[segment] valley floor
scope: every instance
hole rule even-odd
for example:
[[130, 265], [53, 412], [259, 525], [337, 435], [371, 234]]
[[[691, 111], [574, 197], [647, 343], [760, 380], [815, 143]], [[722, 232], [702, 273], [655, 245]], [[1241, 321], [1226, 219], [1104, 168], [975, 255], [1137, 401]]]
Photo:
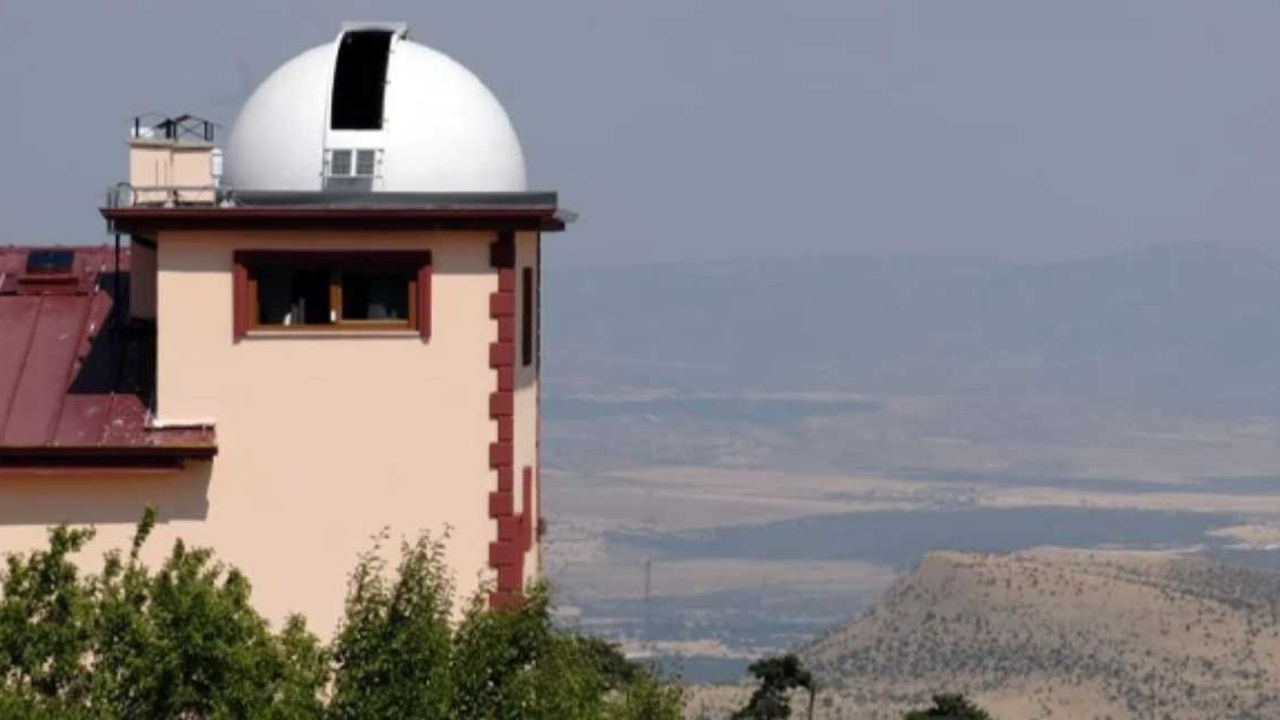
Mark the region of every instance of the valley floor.
[[[1280, 564], [1280, 476], [1280, 422], [1269, 419], [1237, 419], [1083, 409], [1070, 401], [963, 398], [895, 398], [854, 406], [852, 397], [787, 399], [785, 413], [766, 410], [773, 398], [742, 398], [730, 417], [710, 416], [687, 410], [694, 401], [632, 413], [624, 400], [610, 399], [595, 417], [588, 401], [574, 417], [549, 418], [544, 442], [557, 450], [543, 476], [549, 524], [546, 564], [559, 593], [564, 621], [615, 637], [634, 655], [660, 658], [692, 681], [735, 681], [751, 658], [797, 645], [863, 612], [933, 549], [1007, 553], [1043, 546], [1168, 551], [1266, 567]], [[821, 402], [844, 403], [827, 413]], [[752, 402], [762, 403], [762, 413], [749, 412]]]

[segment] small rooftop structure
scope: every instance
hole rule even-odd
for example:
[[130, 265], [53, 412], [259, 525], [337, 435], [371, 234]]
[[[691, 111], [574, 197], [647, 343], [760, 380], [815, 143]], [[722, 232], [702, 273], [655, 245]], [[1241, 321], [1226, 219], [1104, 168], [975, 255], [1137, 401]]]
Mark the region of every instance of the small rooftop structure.
[[130, 129], [129, 148], [129, 181], [118, 186], [113, 195], [124, 195], [130, 205], [170, 206], [185, 205], [210, 205], [214, 203], [221, 175], [222, 151], [214, 145], [217, 123], [187, 114], [169, 117], [151, 113], [135, 117]]

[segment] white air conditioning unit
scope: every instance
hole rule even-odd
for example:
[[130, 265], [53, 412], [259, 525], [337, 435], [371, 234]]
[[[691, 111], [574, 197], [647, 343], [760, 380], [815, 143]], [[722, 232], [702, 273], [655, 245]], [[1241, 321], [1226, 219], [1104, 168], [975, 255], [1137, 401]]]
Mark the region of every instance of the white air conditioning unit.
[[331, 149], [326, 151], [325, 174], [325, 190], [352, 191], [372, 191], [375, 180], [379, 177], [382, 151], [378, 149], [364, 148], [360, 149]]

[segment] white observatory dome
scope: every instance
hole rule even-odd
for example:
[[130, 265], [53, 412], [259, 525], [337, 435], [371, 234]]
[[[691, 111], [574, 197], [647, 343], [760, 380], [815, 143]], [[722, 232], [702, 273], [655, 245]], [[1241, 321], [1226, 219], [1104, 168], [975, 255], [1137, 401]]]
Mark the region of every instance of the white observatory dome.
[[446, 55], [408, 40], [404, 25], [346, 25], [334, 41], [305, 51], [276, 70], [251, 94], [234, 123], [225, 152], [225, 180], [232, 189], [248, 191], [373, 191], [422, 193], [525, 192], [525, 167], [517, 134], [500, 103], [475, 75]]

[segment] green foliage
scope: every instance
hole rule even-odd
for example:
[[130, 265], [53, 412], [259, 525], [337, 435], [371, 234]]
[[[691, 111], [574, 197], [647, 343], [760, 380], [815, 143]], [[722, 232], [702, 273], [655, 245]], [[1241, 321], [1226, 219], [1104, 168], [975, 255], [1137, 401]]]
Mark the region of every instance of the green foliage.
[[445, 564], [443, 543], [427, 537], [402, 545], [394, 570], [382, 557], [381, 542], [360, 559], [351, 576], [344, 616], [332, 644], [326, 646], [295, 616], [277, 633], [251, 606], [251, 586], [242, 574], [215, 561], [211, 552], [175, 543], [167, 560], [153, 573], [138, 557], [156, 521], [152, 510], [141, 521], [128, 556], [108, 553], [100, 576], [82, 577], [72, 559], [94, 537], [91, 530], [58, 527], [50, 531], [48, 549], [9, 558], [0, 579], [0, 718], [7, 720], [306, 720], [551, 720], [676, 720], [682, 716], [682, 691], [646, 668], [630, 662], [609, 642], [556, 630], [546, 589], [539, 587], [517, 608], [495, 612], [477, 595], [457, 619], [454, 584]]
[[89, 530], [60, 527], [50, 532], [48, 550], [33, 552], [28, 558], [8, 557], [2, 584], [4, 601], [0, 606], [0, 677], [27, 703], [38, 697], [74, 701], [84, 698], [89, 690], [90, 675], [80, 661], [93, 648], [95, 589], [91, 583], [81, 582], [71, 556], [82, 548], [95, 534]]
[[747, 705], [732, 715], [734, 720], [784, 720], [791, 717], [789, 695], [793, 690], [802, 688], [808, 691], [811, 709], [816, 687], [813, 677], [809, 671], [805, 670], [797, 656], [789, 653], [781, 656], [764, 658], [751, 664], [747, 670], [759, 681], [759, 685], [750, 698]]
[[616, 644], [595, 636], [579, 635], [575, 639], [581, 652], [591, 661], [604, 678], [610, 690], [620, 690], [646, 678], [645, 668], [627, 659]]
[[326, 717], [324, 690], [330, 686], [331, 672], [331, 654], [307, 628], [304, 619], [296, 615], [290, 617], [279, 637], [283, 661], [283, 674], [278, 678], [274, 701], [265, 720], [321, 720]]
[[991, 716], [985, 711], [973, 704], [962, 695], [958, 694], [940, 694], [933, 697], [933, 706], [927, 709], [908, 712], [904, 716], [904, 720], [993, 720]]
[[611, 704], [611, 710], [605, 715], [614, 720], [660, 720], [681, 718], [684, 699], [681, 688], [676, 685], [659, 681], [652, 672], [640, 670], [634, 679], [621, 688]]
[[333, 652], [336, 668], [331, 716], [337, 720], [398, 720], [402, 718], [444, 718], [451, 703], [449, 660], [453, 649], [449, 618], [452, 608], [453, 586], [443, 568], [443, 545], [424, 537], [415, 545], [405, 545], [395, 581], [386, 580], [385, 563], [377, 549], [363, 556], [352, 575], [343, 623], [334, 644]]
[[242, 575], [215, 563], [209, 550], [190, 550], [178, 541], [157, 573], [150, 572], [138, 556], [155, 523], [155, 511], [148, 511], [140, 523], [127, 561], [114, 552], [107, 556], [101, 576], [81, 578], [71, 557], [93, 537], [93, 531], [60, 527], [49, 531], [49, 549], [8, 558], [0, 591], [0, 717], [60, 720], [147, 718], [239, 719], [320, 717], [306, 712], [302, 697], [309, 695], [315, 706], [324, 681], [307, 662], [319, 652], [319, 643], [296, 618], [276, 637], [249, 603], [250, 585]]

